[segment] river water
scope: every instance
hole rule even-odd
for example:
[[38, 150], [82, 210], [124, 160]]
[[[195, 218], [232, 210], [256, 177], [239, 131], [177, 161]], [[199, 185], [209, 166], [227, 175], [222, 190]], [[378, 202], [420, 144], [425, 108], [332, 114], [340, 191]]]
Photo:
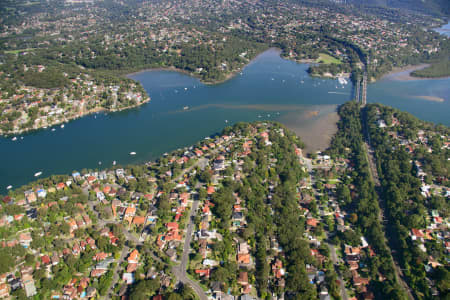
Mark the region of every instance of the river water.
[[[291, 127], [305, 127], [333, 112], [337, 106], [351, 99], [353, 90], [351, 83], [342, 86], [336, 79], [322, 79], [309, 77], [306, 71], [309, 66], [281, 59], [278, 50], [270, 49], [256, 58], [239, 74], [227, 82], [216, 85], [204, 85], [194, 78], [174, 71], [151, 71], [135, 74], [130, 77], [141, 82], [152, 98], [150, 102], [134, 109], [109, 114], [101, 113], [84, 117], [66, 124], [64, 129], [55, 126], [56, 131], [41, 130], [19, 137], [17, 141], [0, 137], [0, 194], [5, 194], [7, 185], [19, 186], [35, 179], [34, 174], [40, 170], [43, 177], [53, 174], [65, 174], [85, 168], [109, 168], [114, 160], [119, 164], [140, 163], [155, 159], [165, 152], [193, 144], [205, 137], [219, 132], [226, 126], [240, 121], [273, 120], [284, 122]], [[450, 126], [449, 111], [450, 79], [402, 81], [384, 80], [368, 85], [368, 102], [378, 102], [396, 107], [410, 112], [423, 119]], [[445, 102], [432, 102], [417, 96], [430, 96], [442, 98]], [[322, 127], [310, 129], [320, 135]], [[137, 152], [132, 157], [129, 152]]]

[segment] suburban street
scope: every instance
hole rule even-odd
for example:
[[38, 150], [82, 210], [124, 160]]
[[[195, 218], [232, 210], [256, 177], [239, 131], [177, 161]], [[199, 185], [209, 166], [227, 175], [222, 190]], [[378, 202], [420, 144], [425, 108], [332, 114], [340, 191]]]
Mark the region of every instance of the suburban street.
[[109, 288], [107, 292], [105, 297], [102, 297], [104, 300], [106, 296], [109, 299], [113, 298], [112, 297], [111, 292], [112, 294], [112, 290], [118, 280], [120, 279], [119, 274], [117, 271], [118, 268], [122, 263], [129, 252], [129, 248], [128, 246], [124, 246], [124, 247], [122, 250], [120, 258], [117, 260], [116, 265], [113, 271], [113, 278], [112, 283]]
[[189, 218], [189, 223], [186, 230], [185, 236], [185, 240], [180, 264], [171, 268], [178, 281], [191, 286], [197, 295], [199, 296], [200, 300], [204, 300], [209, 299], [205, 293], [198, 283], [188, 278], [186, 272], [187, 264], [189, 259], [190, 247], [193, 232], [195, 224], [194, 225], [193, 217], [196, 215], [199, 203], [199, 200], [194, 201], [190, 211]]

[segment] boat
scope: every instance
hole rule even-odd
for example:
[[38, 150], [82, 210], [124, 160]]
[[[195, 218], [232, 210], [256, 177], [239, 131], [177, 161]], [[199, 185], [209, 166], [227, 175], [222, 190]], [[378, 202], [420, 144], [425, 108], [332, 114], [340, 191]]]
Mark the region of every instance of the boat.
[[225, 120], [225, 123], [228, 123], [228, 120]]
[[136, 152], [130, 152], [130, 155], [136, 155]]
[[12, 188], [12, 185], [9, 185], [9, 187], [8, 185], [6, 189], [8, 190]]
[[57, 129], [53, 128], [50, 130], [54, 132], [54, 131]]
[[303, 84], [304, 82], [305, 81], [301, 80], [300, 83]]
[[64, 128], [65, 125], [63, 124], [59, 127]]
[[16, 141], [17, 139], [17, 137], [13, 137], [12, 140], [12, 141]]
[[25, 139], [23, 138], [25, 137], [21, 137], [21, 140]]
[[185, 87], [184, 89], [185, 91], [189, 89]]
[[98, 164], [101, 165], [102, 163], [103, 162], [99, 161]]
[[184, 105], [183, 110], [188, 110], [189, 108], [189, 106], [185, 106]]
[[41, 175], [43, 173], [40, 171], [36, 173], [35, 172], [34, 176], [37, 177]]
[[338, 82], [342, 85], [346, 85], [348, 83], [346, 79], [342, 77], [338, 77]]
[[116, 165], [116, 161], [113, 161], [113, 166], [115, 166]]

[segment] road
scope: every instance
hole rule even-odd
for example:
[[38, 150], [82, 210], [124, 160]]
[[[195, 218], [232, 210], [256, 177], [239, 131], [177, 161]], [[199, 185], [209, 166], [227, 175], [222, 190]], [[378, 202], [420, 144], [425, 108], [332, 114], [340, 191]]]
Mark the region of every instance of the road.
[[108, 296], [101, 297], [104, 299], [107, 297], [107, 299], [111, 299], [112, 297], [111, 292], [112, 294], [112, 290], [116, 283], [119, 279], [119, 273], [117, 270], [120, 266], [124, 260], [127, 255], [129, 251], [129, 250], [128, 246], [124, 246], [122, 250], [120, 258], [119, 258], [113, 271], [113, 279], [111, 284], [106, 294]]
[[[363, 111], [363, 121], [364, 135], [366, 139], [366, 142], [364, 142], [364, 147], [371, 177], [376, 187], [377, 196], [379, 200], [380, 212], [378, 218], [383, 228], [386, 220], [385, 218], [384, 209], [386, 204], [381, 196], [380, 192], [381, 186], [378, 173], [376, 166], [376, 161], [372, 150], [369, 144], [370, 142], [370, 136], [368, 131], [367, 122], [367, 118], [366, 113], [367, 112]], [[400, 267], [397, 262], [392, 255], [392, 251], [389, 246], [388, 240], [386, 236], [386, 231], [384, 227], [382, 233], [383, 231], [384, 242], [391, 258], [394, 264], [394, 268], [396, 279], [405, 290], [409, 299], [413, 300], [414, 299], [412, 291], [406, 282], [406, 279]]]
[[[340, 290], [341, 298], [344, 300], [349, 300], [348, 294], [345, 286], [345, 282], [341, 276], [337, 271], [338, 279], [340, 283]], [[339, 260], [337, 256], [335, 246], [330, 243], [327, 242], [328, 247], [330, 250], [331, 255], [331, 259], [335, 267], [339, 264]], [[326, 240], [328, 240], [328, 235], [326, 232]]]
[[208, 298], [204, 291], [198, 283], [188, 278], [186, 273], [187, 265], [189, 258], [190, 248], [192, 237], [193, 232], [195, 224], [194, 223], [194, 216], [196, 215], [199, 204], [199, 200], [193, 201], [193, 204], [189, 216], [189, 223], [187, 227], [185, 235], [185, 239], [181, 261], [179, 265], [172, 267], [172, 271], [176, 277], [178, 281], [188, 285], [192, 288], [201, 300], [207, 300]]
[[[178, 282], [190, 285], [198, 296], [200, 300], [207, 300], [208, 298], [204, 291], [197, 282], [194, 281], [187, 277], [186, 270], [189, 257], [191, 240], [192, 240], [192, 234], [195, 226], [193, 219], [197, 212], [199, 201], [197, 200], [193, 202], [189, 217], [189, 223], [186, 231], [183, 252], [181, 262], [179, 265], [172, 267], [172, 270]], [[117, 262], [117, 266], [114, 270], [114, 275], [113, 280], [106, 294], [108, 298], [111, 298], [111, 293], [113, 288], [119, 279], [117, 269], [125, 258], [129, 251], [129, 247], [125, 245], [122, 251], [121, 256]], [[172, 180], [175, 183], [182, 179], [184, 175], [193, 169], [198, 166], [203, 169], [208, 165], [209, 161], [206, 157], [202, 157], [198, 161], [188, 168], [184, 169], [177, 177]], [[122, 222], [115, 220], [104, 220], [99, 217], [99, 213], [95, 209], [95, 207], [100, 201], [88, 201], [88, 205], [97, 217], [97, 226], [104, 227], [108, 224], [117, 224]], [[123, 228], [123, 232], [127, 240], [133, 241], [136, 246], [144, 244], [137, 237], [132, 234], [125, 228]], [[210, 156], [214, 156], [221, 149], [217, 148], [215, 150], [211, 151]], [[159, 258], [152, 253], [150, 253], [153, 259], [163, 262]], [[89, 194], [88, 188], [84, 188], [83, 193], [87, 195]], [[101, 298], [105, 299], [106, 296]]]

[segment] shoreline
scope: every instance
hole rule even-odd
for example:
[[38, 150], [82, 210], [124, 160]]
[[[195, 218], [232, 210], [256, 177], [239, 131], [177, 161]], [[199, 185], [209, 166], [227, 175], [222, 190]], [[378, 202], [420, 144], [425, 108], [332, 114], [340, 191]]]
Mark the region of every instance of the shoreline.
[[109, 109], [102, 107], [96, 107], [82, 114], [75, 115], [53, 123], [45, 125], [48, 128], [44, 128], [44, 126], [36, 128], [27, 128], [12, 132], [0, 133], [0, 137], [2, 137], [6, 139], [12, 137], [10, 136], [18, 135], [35, 131], [44, 130], [50, 129], [50, 127], [56, 126], [73, 121], [77, 119], [82, 118], [95, 113], [102, 112], [111, 113], [118, 112], [138, 107], [146, 103], [150, 102], [151, 98], [149, 96], [147, 99], [135, 105], [125, 107], [118, 109]]
[[450, 78], [450, 76], [434, 77], [420, 77], [412, 76], [411, 73], [415, 71], [424, 69], [430, 66], [430, 64], [424, 63], [416, 65], [409, 65], [401, 67], [396, 67], [394, 68], [389, 72], [383, 75], [377, 80], [374, 81], [388, 80], [403, 81], [426, 80], [432, 80]]
[[192, 72], [185, 70], [172, 66], [165, 67], [147, 68], [122, 75], [132, 80], [131, 76], [137, 75], [145, 72], [168, 71], [172, 71], [177, 72], [188, 75], [197, 79], [204, 85], [215, 85], [224, 83], [233, 78], [242, 71], [246, 67], [250, 64], [262, 54], [268, 51], [272, 50], [276, 50], [281, 53], [281, 49], [275, 48], [276, 47], [271, 47], [257, 54], [240, 68], [233, 70], [229, 72], [225, 73], [224, 78], [219, 80], [207, 81], [202, 80], [198, 74], [199, 73]]
[[173, 66], [169, 67], [147, 68], [142, 70], [130, 73], [125, 74], [124, 76], [130, 79], [136, 80], [130, 77], [133, 76], [138, 75], [145, 72], [169, 71], [171, 71], [176, 72], [188, 75], [199, 80], [201, 84], [208, 85], [214, 85], [224, 83], [234, 77], [244, 69], [252, 60], [247, 64], [245, 64], [245, 66], [239, 69], [226, 74], [224, 79], [212, 81], [206, 81], [202, 80], [198, 74], [194, 72], [190, 72], [186, 70], [180, 69]]

